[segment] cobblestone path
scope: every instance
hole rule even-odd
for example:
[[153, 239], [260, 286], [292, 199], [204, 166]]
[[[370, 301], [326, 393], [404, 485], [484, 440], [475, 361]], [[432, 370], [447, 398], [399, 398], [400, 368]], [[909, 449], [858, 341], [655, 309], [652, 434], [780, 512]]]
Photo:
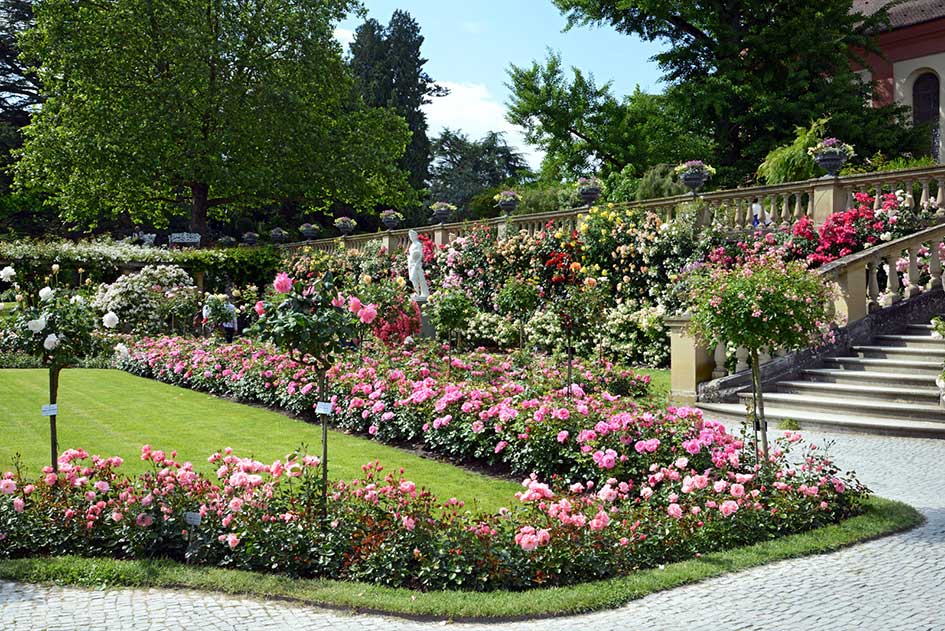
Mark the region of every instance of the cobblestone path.
[[[591, 629], [595, 631], [768, 630], [798, 631], [864, 629], [880, 631], [945, 631], [945, 441], [848, 435], [836, 435], [832, 454], [844, 469], [852, 468], [877, 494], [911, 503], [927, 517], [926, 525], [906, 533], [825, 555], [781, 562], [652, 595], [615, 610], [573, 617], [498, 625], [454, 624], [446, 626], [467, 631], [496, 628], [517, 631]], [[99, 591], [0, 582], [0, 630], [38, 629], [72, 630], [89, 629], [195, 629], [201, 631], [246, 629], [339, 630], [356, 629], [394, 631], [438, 628], [445, 623], [424, 623], [370, 615], [352, 615], [276, 601], [261, 601], [199, 592], [132, 589]], [[828, 435], [804, 431], [805, 436], [820, 442]]]

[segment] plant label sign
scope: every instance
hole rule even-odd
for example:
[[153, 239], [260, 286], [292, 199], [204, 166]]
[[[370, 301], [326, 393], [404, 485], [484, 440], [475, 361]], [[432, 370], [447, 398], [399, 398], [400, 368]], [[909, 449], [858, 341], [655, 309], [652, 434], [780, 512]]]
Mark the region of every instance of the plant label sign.
[[58, 414], [58, 404], [47, 404], [42, 406], [42, 416], [47, 417], [53, 416]]
[[196, 526], [200, 524], [202, 520], [202, 515], [198, 512], [188, 511], [184, 513], [185, 522], [191, 526]]
[[316, 414], [321, 415], [332, 415], [332, 404], [329, 402], [318, 402], [316, 405]]

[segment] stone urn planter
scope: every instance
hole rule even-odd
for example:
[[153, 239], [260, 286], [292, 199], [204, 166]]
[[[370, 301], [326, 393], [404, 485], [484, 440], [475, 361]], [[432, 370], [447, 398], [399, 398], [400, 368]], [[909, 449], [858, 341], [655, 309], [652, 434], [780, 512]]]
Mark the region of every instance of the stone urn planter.
[[317, 235], [317, 230], [309, 223], [305, 223], [300, 226], [300, 232], [306, 240], [313, 240]]
[[270, 238], [272, 242], [278, 244], [283, 243], [288, 235], [286, 231], [278, 227], [270, 231]]
[[827, 172], [827, 177], [836, 177], [848, 158], [845, 153], [837, 152], [826, 152], [817, 154], [814, 157], [816, 164], [821, 168]]
[[253, 246], [258, 243], [259, 236], [256, 232], [249, 232], [245, 233], [242, 237], [243, 242], [247, 245]]
[[498, 203], [498, 207], [506, 214], [512, 213], [517, 207], [519, 202], [518, 199], [512, 198], [503, 200]]
[[338, 228], [342, 235], [346, 236], [352, 234], [354, 227], [348, 224], [343, 224], [338, 226]]
[[381, 223], [389, 230], [395, 230], [400, 224], [401, 218], [398, 213], [394, 212], [386, 211], [381, 213]]
[[703, 171], [689, 171], [681, 174], [680, 178], [684, 185], [691, 190], [694, 195], [704, 185], [708, 178], [708, 174]]
[[579, 194], [582, 200], [586, 205], [590, 206], [600, 198], [601, 192], [601, 188], [594, 186], [589, 186], [579, 188]]
[[446, 209], [438, 209], [433, 212], [433, 218], [435, 222], [440, 224], [444, 223], [449, 220], [451, 214], [450, 210]]
[[218, 247], [226, 248], [235, 246], [237, 243], [236, 239], [230, 236], [224, 236], [218, 239], [216, 243]]

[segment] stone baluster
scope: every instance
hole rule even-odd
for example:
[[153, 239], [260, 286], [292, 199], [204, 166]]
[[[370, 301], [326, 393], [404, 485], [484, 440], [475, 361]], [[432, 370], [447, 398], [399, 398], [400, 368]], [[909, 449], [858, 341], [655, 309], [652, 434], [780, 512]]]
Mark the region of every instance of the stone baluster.
[[770, 362], [772, 359], [769, 348], [766, 347], [759, 350], [759, 356], [758, 354], [759, 362], [759, 366]]
[[883, 192], [883, 184], [878, 182], [875, 186], [874, 199], [874, 210], [878, 210], [881, 206], [881, 199]]
[[782, 195], [781, 222], [781, 227], [785, 228], [790, 225], [791, 212], [789, 203], [791, 203], [789, 199], [790, 195], [786, 193]]
[[890, 305], [900, 301], [901, 300], [900, 291], [900, 282], [897, 269], [898, 254], [890, 254], [886, 260], [886, 267], [887, 277], [886, 290], [888, 295], [887, 300]]
[[736, 351], [736, 364], [735, 371], [736, 373], [746, 371], [749, 367], [749, 354], [747, 349], [743, 347], [739, 347]]
[[803, 215], [802, 204], [802, 198], [803, 194], [799, 192], [794, 193], [794, 198], [795, 202], [794, 207], [793, 218], [795, 222], [800, 219]]
[[712, 378], [716, 379], [724, 377], [728, 374], [726, 367], [727, 345], [723, 340], [716, 345], [714, 352], [714, 359], [715, 365], [712, 374]]
[[936, 204], [938, 209], [936, 213], [937, 216], [945, 215], [945, 178], [939, 177], [935, 179], [937, 191], [936, 196]]
[[[746, 228], [746, 204], [747, 200], [738, 197], [735, 201], [735, 230], [742, 231]], [[747, 225], [751, 225], [749, 221]], [[748, 204], [750, 207], [750, 202]]]
[[777, 195], [773, 194], [770, 198], [770, 206], [771, 222], [770, 226], [776, 227], [780, 222], [780, 216], [780, 211], [778, 203]]
[[882, 262], [878, 259], [874, 259], [868, 264], [867, 302], [867, 308], [869, 314], [880, 309], [878, 275]]
[[815, 196], [814, 189], [811, 189], [808, 193], [807, 209], [806, 212], [807, 216], [813, 218], [814, 216], [815, 200]]
[[930, 280], [927, 287], [929, 291], [935, 291], [943, 288], [942, 279], [942, 262], [940, 258], [939, 244], [937, 240], [929, 243], [929, 266]]
[[907, 299], [912, 298], [922, 293], [922, 288], [919, 284], [918, 255], [918, 244], [908, 248], [908, 262], [907, 285], [905, 291], [905, 296]]
[[926, 208], [930, 200], [930, 192], [929, 179], [923, 178], [921, 182], [922, 189], [920, 201], [920, 207]]

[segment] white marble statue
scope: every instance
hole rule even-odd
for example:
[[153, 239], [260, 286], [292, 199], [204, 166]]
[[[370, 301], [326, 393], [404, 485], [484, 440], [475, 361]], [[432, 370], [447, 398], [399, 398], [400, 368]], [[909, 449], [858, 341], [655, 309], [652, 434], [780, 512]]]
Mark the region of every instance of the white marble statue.
[[419, 298], [426, 299], [429, 295], [429, 290], [422, 265], [423, 261], [423, 247], [415, 230], [409, 230], [408, 235], [410, 240], [410, 244], [407, 255], [408, 277], [414, 289], [414, 298]]

